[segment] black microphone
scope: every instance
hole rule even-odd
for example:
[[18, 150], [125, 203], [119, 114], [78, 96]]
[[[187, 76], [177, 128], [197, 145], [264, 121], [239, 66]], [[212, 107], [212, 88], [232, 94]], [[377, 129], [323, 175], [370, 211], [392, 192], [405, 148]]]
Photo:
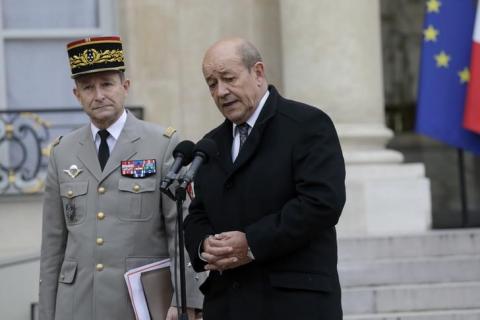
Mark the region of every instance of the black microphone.
[[180, 187], [185, 188], [191, 182], [192, 182], [198, 170], [201, 165], [208, 162], [211, 157], [217, 153], [217, 148], [216, 144], [212, 139], [204, 138], [198, 142], [193, 151], [194, 158], [191, 165], [187, 171], [179, 180], [181, 183]]
[[173, 183], [177, 176], [182, 166], [186, 166], [192, 161], [194, 148], [195, 146], [193, 142], [188, 140], [184, 140], [178, 144], [175, 148], [172, 153], [174, 158], [174, 162], [165, 176], [161, 182], [160, 189], [165, 190]]

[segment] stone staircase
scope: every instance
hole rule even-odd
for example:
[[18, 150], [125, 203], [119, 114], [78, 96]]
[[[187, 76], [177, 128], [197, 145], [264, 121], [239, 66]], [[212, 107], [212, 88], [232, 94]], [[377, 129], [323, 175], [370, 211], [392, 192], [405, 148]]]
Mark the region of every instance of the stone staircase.
[[343, 290], [342, 295], [344, 315], [344, 320], [480, 320], [480, 229], [463, 229], [465, 230], [431, 231], [424, 234], [389, 237], [361, 238], [347, 238], [339, 240], [339, 272]]

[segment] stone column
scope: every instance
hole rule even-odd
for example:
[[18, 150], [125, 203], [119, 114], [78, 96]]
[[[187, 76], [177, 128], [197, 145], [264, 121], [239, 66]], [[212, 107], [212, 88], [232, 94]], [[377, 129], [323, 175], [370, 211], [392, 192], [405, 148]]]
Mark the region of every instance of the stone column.
[[221, 38], [235, 36], [245, 37], [258, 45], [264, 57], [269, 63], [267, 74], [274, 83], [281, 88], [281, 53], [278, 0], [244, 0], [240, 1], [218, 0], [126, 0], [119, 3], [119, 23], [121, 35], [125, 40], [127, 59], [127, 74], [132, 80], [131, 94], [129, 98], [130, 103], [146, 107], [146, 120], [176, 127], [184, 138], [197, 140], [224, 120], [214, 104], [202, 75], [201, 66], [204, 54], [207, 48]]
[[327, 112], [332, 118], [338, 130], [347, 166], [347, 203], [338, 227], [339, 234], [343, 236], [373, 234], [406, 233], [424, 231], [430, 227], [431, 219], [429, 180], [425, 177], [423, 164], [404, 164], [402, 153], [386, 149], [385, 145], [393, 133], [385, 127], [383, 96], [379, 1], [323, 0], [298, 1], [292, 0], [280, 0], [284, 96], [315, 105]]

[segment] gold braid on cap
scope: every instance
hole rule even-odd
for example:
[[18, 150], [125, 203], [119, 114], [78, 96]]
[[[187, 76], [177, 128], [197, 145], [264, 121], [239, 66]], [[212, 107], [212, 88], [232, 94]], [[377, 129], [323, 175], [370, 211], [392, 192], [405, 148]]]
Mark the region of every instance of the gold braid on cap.
[[85, 49], [82, 54], [73, 56], [69, 59], [72, 70], [77, 68], [95, 64], [99, 63], [116, 62], [124, 62], [123, 50], [114, 50], [116, 49], [111, 50], [99, 51], [95, 49]]

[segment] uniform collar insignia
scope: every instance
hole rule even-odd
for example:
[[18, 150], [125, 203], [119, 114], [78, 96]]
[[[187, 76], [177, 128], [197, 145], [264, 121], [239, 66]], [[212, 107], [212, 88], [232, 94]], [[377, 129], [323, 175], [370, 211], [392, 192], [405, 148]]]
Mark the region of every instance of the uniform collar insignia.
[[80, 169], [79, 169], [77, 165], [71, 165], [69, 169], [62, 170], [72, 178], [74, 179], [75, 178], [84, 170]]

